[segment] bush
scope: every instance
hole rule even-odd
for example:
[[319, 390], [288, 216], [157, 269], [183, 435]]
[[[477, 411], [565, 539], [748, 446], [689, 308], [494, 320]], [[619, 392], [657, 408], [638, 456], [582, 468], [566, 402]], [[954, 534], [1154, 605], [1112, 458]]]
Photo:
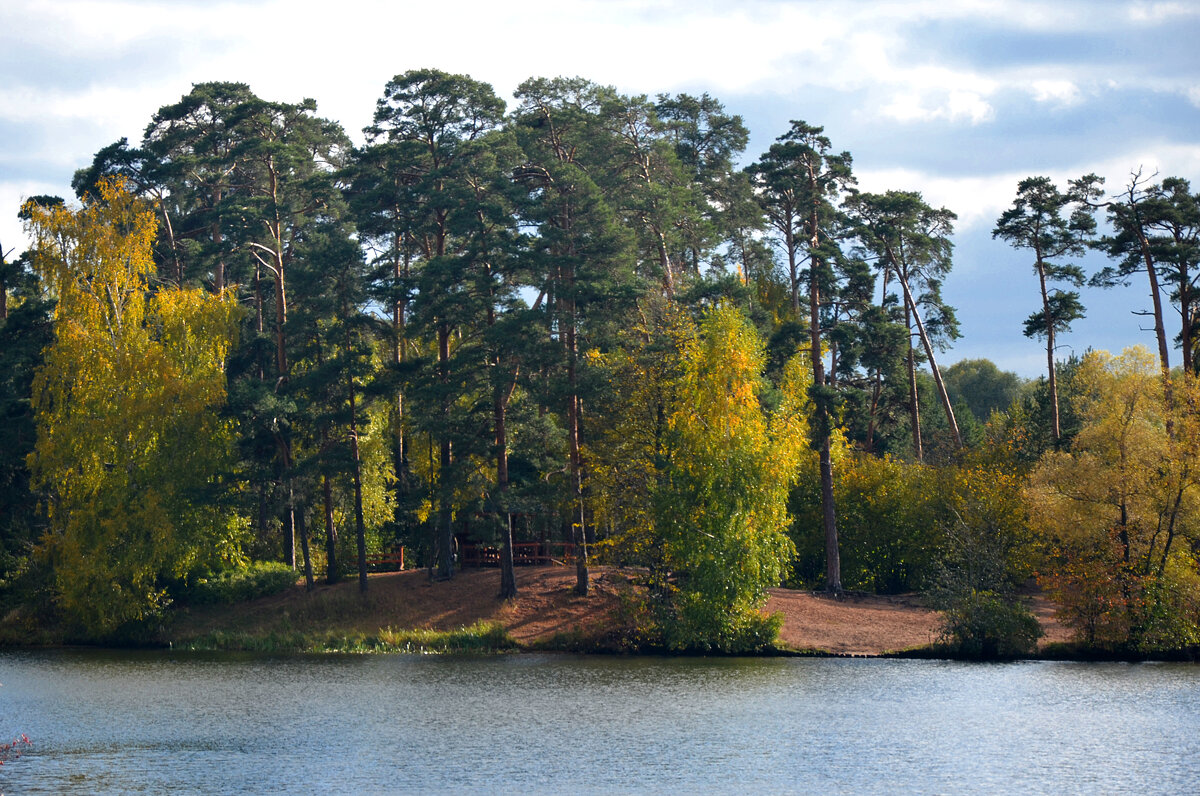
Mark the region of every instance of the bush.
[[230, 604], [247, 601], [260, 597], [278, 593], [297, 583], [297, 574], [288, 565], [278, 562], [257, 562], [240, 569], [226, 571], [204, 578], [199, 578], [176, 595], [180, 602], [193, 605], [218, 604]]
[[1131, 608], [1130, 647], [1144, 654], [1177, 653], [1183, 651], [1200, 649], [1200, 576], [1190, 555], [1170, 563], [1160, 575], [1141, 577], [1140, 588]]
[[781, 613], [767, 614], [752, 608], [730, 608], [718, 613], [694, 599], [685, 597], [673, 612], [662, 618], [661, 628], [665, 647], [670, 650], [691, 653], [751, 654], [762, 652], [775, 646], [784, 619]]
[[985, 659], [1017, 657], [1034, 651], [1037, 641], [1043, 634], [1036, 617], [1020, 602], [1006, 599], [992, 591], [970, 592], [958, 598], [944, 612], [941, 643], [960, 656]]

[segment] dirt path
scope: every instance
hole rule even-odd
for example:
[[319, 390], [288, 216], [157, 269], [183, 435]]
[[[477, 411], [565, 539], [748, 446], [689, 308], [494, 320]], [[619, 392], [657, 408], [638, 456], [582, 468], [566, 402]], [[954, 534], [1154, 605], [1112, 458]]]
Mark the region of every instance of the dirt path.
[[[519, 599], [505, 604], [498, 599], [499, 573], [495, 570], [467, 570], [447, 582], [431, 582], [423, 570], [371, 575], [366, 597], [359, 594], [356, 581], [321, 587], [308, 594], [300, 587], [241, 606], [199, 609], [181, 614], [175, 631], [179, 639], [216, 630], [262, 633], [292, 629], [373, 632], [383, 627], [454, 629], [482, 621], [499, 621], [519, 643], [528, 644], [563, 634], [589, 635], [604, 627], [620, 604], [620, 594], [630, 588], [626, 575], [606, 567], [592, 568], [590, 596], [574, 596], [575, 571], [564, 567], [530, 567], [517, 569]], [[858, 655], [874, 655], [926, 646], [938, 639], [939, 615], [926, 609], [914, 596], [849, 596], [839, 600], [806, 592], [772, 589], [765, 610], [784, 614], [781, 641], [789, 648]], [[1053, 606], [1039, 597], [1032, 606], [1048, 635], [1042, 642], [1066, 640], [1067, 632], [1053, 618]]]
[[784, 644], [792, 648], [824, 650], [838, 654], [875, 655], [930, 645], [938, 639], [939, 615], [926, 609], [913, 597], [848, 596], [840, 599], [805, 592], [782, 589], [772, 589], [766, 607], [767, 612], [782, 612], [785, 620], [780, 635]]

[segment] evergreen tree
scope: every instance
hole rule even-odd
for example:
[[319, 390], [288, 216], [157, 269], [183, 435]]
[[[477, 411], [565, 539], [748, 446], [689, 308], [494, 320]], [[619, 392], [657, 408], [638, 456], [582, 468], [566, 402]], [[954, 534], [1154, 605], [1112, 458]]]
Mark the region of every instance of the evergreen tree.
[[[833, 153], [831, 141], [822, 134], [824, 129], [794, 120], [791, 127], [749, 170], [755, 180], [760, 201], [772, 227], [782, 237], [793, 320], [808, 322], [810, 360], [814, 378], [810, 389], [816, 410], [811, 427], [813, 445], [820, 455], [823, 526], [826, 540], [827, 588], [834, 593], [841, 591], [840, 556], [838, 545], [830, 444], [838, 395], [828, 383], [823, 359], [823, 315], [835, 289], [833, 263], [839, 256], [837, 242], [830, 233], [839, 218], [836, 203], [842, 192], [854, 185], [849, 152]], [[802, 316], [800, 303], [802, 280], [807, 282], [807, 314]]]
[[600, 111], [609, 92], [582, 79], [532, 79], [519, 86], [514, 124], [527, 160], [516, 175], [528, 192], [521, 219], [532, 228], [538, 277], [535, 287], [547, 300], [546, 330], [561, 352], [557, 396], [561, 403], [568, 444], [570, 515], [577, 562], [577, 592], [588, 593], [588, 540], [582, 431], [583, 387], [580, 374], [584, 352], [599, 343], [599, 334], [606, 325], [619, 323], [624, 309], [639, 295], [639, 285], [631, 269], [633, 259], [630, 240], [593, 176], [597, 169], [593, 156], [614, 144]]
[[[367, 155], [369, 185], [376, 186], [374, 203], [360, 202], [378, 233], [388, 240], [393, 275], [403, 271], [402, 292], [396, 296], [395, 320], [404, 315], [409, 332], [432, 342], [437, 352], [415, 368], [414, 395], [433, 411], [424, 418], [425, 431], [438, 439], [436, 549], [439, 577], [453, 577], [454, 517], [460, 508], [456, 493], [472, 467], [471, 457], [492, 448], [497, 463], [494, 494], [502, 505], [507, 486], [504, 412], [517, 376], [490, 347], [500, 340], [485, 333], [516, 300], [517, 281], [512, 278], [515, 232], [511, 201], [511, 173], [520, 160], [513, 139], [501, 130], [505, 106], [488, 84], [434, 70], [417, 70], [397, 76], [387, 84], [367, 136], [382, 151]], [[515, 597], [510, 513], [501, 506], [497, 510], [504, 516], [502, 594]], [[489, 401], [479, 394], [478, 384], [494, 381]], [[386, 177], [403, 173], [401, 181]], [[490, 425], [494, 434], [480, 433]]]
[[38, 496], [32, 489], [28, 460], [36, 441], [35, 417], [32, 405], [32, 390], [35, 373], [44, 361], [44, 352], [54, 339], [51, 318], [54, 305], [31, 268], [28, 257], [11, 258], [11, 253], [0, 250], [0, 289], [5, 293], [3, 307], [5, 311], [0, 320], [0, 507], [0, 591], [27, 566], [33, 545], [41, 534], [44, 517], [39, 513]]
[[[910, 341], [914, 328], [922, 346], [936, 385], [936, 391], [956, 446], [962, 448], [962, 439], [934, 352], [939, 343], [959, 337], [953, 309], [942, 301], [940, 291], [942, 280], [950, 270], [952, 245], [949, 239], [955, 214], [944, 208], [935, 210], [926, 204], [917, 192], [888, 191], [884, 194], [856, 194], [849, 202], [857, 217], [857, 233], [864, 246], [876, 259], [877, 267], [882, 271], [885, 294], [890, 280], [900, 287], [903, 302], [904, 320], [910, 336], [907, 359], [913, 451], [918, 462], [923, 457], [916, 373], [916, 356]], [[922, 318], [922, 307], [931, 320], [927, 324]]]
[[1084, 316], [1084, 309], [1077, 290], [1064, 290], [1054, 284], [1060, 282], [1077, 288], [1083, 284], [1084, 274], [1078, 266], [1064, 262], [1062, 258], [1083, 253], [1087, 239], [1095, 230], [1095, 222], [1088, 201], [1097, 196], [1097, 178], [1090, 175], [1071, 182], [1067, 193], [1062, 193], [1047, 177], [1030, 177], [1019, 182], [1013, 206], [1000, 215], [992, 236], [1006, 240], [1016, 248], [1033, 250], [1033, 266], [1039, 281], [1041, 308], [1026, 320], [1024, 331], [1027, 337], [1045, 337], [1049, 386], [1052, 402], [1052, 433], [1056, 442], [1062, 437], [1057, 405], [1057, 384], [1054, 355], [1057, 334], [1069, 330], [1071, 322]]

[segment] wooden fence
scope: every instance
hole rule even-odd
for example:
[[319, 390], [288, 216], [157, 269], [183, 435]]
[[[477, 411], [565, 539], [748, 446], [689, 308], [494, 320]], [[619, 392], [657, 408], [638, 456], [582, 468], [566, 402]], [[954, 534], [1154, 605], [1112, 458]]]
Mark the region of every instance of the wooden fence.
[[[555, 541], [513, 543], [513, 557], [514, 565], [556, 564], [563, 565], [575, 562], [574, 543]], [[500, 547], [467, 542], [459, 545], [459, 565], [465, 567], [500, 567]]]
[[[569, 542], [553, 541], [538, 542], [522, 542], [513, 544], [513, 559], [516, 566], [547, 564], [567, 565], [575, 562], [575, 545]], [[457, 565], [471, 568], [499, 567], [501, 550], [497, 546], [459, 541]], [[368, 572], [387, 572], [404, 570], [406, 566], [405, 547], [400, 547], [395, 550], [376, 553], [368, 553], [366, 558]]]

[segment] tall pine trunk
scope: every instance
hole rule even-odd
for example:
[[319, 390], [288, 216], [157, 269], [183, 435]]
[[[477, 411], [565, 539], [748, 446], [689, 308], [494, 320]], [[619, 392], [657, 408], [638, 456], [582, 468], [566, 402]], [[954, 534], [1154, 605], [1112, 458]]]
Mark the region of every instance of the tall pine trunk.
[[[832, 419], [826, 400], [819, 400], [817, 404], [817, 422], [821, 435], [818, 448], [821, 489], [822, 519], [826, 551], [826, 588], [830, 593], [841, 594], [840, 548], [837, 528], [831, 452]], [[815, 255], [811, 255], [809, 287], [809, 304], [810, 350], [813, 374], [813, 386], [818, 390], [826, 389], [826, 383], [821, 342], [820, 321], [821, 290], [819, 276], [822, 263]], [[817, 210], [815, 206], [808, 220], [808, 231], [813, 251], [820, 245]]]
[[[496, 510], [501, 530], [501, 583], [499, 597], [503, 600], [515, 598], [518, 592], [515, 580], [513, 553], [513, 523], [508, 504], [508, 492], [509, 484], [507, 450], [507, 406], [516, 385], [516, 373], [508, 384], [500, 384], [499, 377], [502, 365], [502, 357], [498, 354], [492, 358], [493, 380], [493, 425], [496, 456]], [[488, 327], [494, 328], [496, 321], [494, 302], [488, 311]]]
[[[360, 592], [365, 594], [368, 588], [365, 531], [362, 489], [362, 472], [359, 442], [356, 387], [353, 371], [352, 341], [348, 325], [345, 332], [346, 355], [350, 364], [347, 375], [347, 381], [350, 416], [350, 440], [351, 446], [356, 538]], [[349, 308], [344, 306], [342, 312], [349, 318]]]
[[[454, 574], [452, 490], [450, 471], [453, 464], [453, 449], [448, 430], [450, 410], [447, 398], [443, 396], [441, 410], [443, 420], [444, 436], [439, 445], [438, 504], [437, 530], [438, 576], [443, 579], [451, 579]], [[448, 381], [450, 328], [445, 322], [439, 322], [437, 330], [439, 373], [439, 380], [444, 388]]]
[[296, 533], [300, 540], [302, 551], [306, 590], [312, 591], [315, 584], [305, 513], [305, 506], [301, 505], [291, 507], [290, 513], [293, 520]]
[[576, 594], [587, 595], [589, 591], [588, 551], [587, 547], [580, 433], [580, 404], [577, 379], [577, 350], [574, 309], [572, 301], [567, 331], [568, 378], [569, 389], [567, 413], [568, 421], [569, 451], [573, 501], [572, 536], [575, 549], [577, 579], [575, 589]]
[[7, 267], [5, 255], [1, 244], [0, 247], [0, 321], [6, 320], [8, 316], [7, 287], [5, 279]]
[[340, 580], [337, 547], [338, 538], [335, 524], [332, 497], [332, 485], [328, 474], [323, 474], [322, 481], [324, 517], [326, 537], [326, 553], [327, 559], [326, 582], [331, 585], [336, 583]]
[[507, 400], [501, 386], [497, 384], [494, 394], [494, 416], [496, 455], [496, 507], [501, 529], [501, 583], [499, 597], [503, 600], [515, 598], [518, 592], [515, 580], [515, 573], [513, 555], [513, 539], [512, 516], [508, 506], [508, 492], [509, 484], [507, 454], [506, 409]]
[[[924, 326], [914, 299], [904, 276], [900, 275], [898, 280], [902, 287], [906, 304], [910, 308], [934, 379], [940, 401], [942, 405], [957, 448], [961, 449], [963, 445], [962, 439], [943, 379], [935, 358], [932, 342]], [[912, 359], [910, 345], [910, 369]]]
[[1059, 406], [1054, 355], [1055, 345], [1055, 324], [1049, 300], [1045, 268], [1040, 248], [1037, 252], [1037, 269], [1042, 300], [1047, 342], [1047, 356], [1048, 384], [1051, 397], [1052, 419], [1052, 433], [1053, 439], [1057, 444], [1061, 437], [1061, 432]]

